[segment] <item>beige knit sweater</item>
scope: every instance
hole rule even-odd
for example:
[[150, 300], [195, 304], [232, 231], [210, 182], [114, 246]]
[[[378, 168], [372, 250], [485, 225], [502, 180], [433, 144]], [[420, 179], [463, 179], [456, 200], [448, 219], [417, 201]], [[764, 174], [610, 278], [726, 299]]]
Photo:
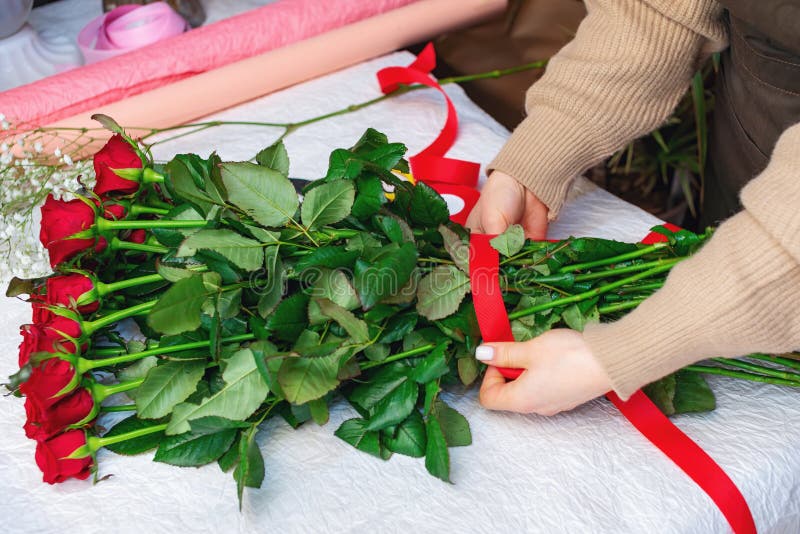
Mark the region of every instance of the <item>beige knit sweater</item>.
[[[742, 191], [743, 211], [722, 224], [708, 244], [693, 257], [673, 269], [664, 287], [619, 322], [589, 326], [583, 335], [606, 370], [616, 392], [625, 398], [644, 385], [695, 361], [714, 356], [737, 356], [752, 352], [784, 352], [800, 347], [800, 293], [800, 123], [785, 131], [773, 152], [769, 166]], [[659, 126], [679, 101], [699, 63], [727, 43], [726, 29], [721, 20], [721, 7], [711, 0], [587, 0], [588, 14], [573, 40], [552, 59], [544, 76], [528, 92], [526, 104], [528, 115], [490, 166], [519, 179], [549, 207], [550, 219], [556, 218], [574, 178], [629, 142]]]

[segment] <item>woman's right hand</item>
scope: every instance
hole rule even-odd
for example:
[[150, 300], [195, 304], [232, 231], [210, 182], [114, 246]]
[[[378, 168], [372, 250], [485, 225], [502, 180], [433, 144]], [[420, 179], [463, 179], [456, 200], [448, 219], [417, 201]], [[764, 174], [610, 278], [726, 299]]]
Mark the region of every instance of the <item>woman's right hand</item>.
[[467, 226], [473, 231], [490, 234], [499, 234], [505, 231], [511, 224], [521, 224], [525, 232], [526, 237], [530, 239], [541, 240], [546, 236], [548, 224], [548, 208], [530, 191], [514, 178], [500, 171], [493, 171], [482, 189], [480, 198], [467, 219]]

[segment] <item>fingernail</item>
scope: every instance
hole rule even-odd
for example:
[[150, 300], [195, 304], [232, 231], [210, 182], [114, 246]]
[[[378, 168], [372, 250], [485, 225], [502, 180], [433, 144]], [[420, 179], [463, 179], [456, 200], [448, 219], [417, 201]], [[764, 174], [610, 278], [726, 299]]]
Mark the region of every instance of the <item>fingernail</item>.
[[494, 353], [494, 348], [490, 346], [486, 345], [482, 345], [476, 348], [475, 355], [476, 359], [482, 361], [489, 361], [493, 359]]

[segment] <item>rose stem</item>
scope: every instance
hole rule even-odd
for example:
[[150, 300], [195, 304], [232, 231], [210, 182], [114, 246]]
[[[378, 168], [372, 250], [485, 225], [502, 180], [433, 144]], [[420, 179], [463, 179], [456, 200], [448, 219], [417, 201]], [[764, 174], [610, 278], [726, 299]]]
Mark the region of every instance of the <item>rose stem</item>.
[[124, 220], [114, 221], [102, 218], [98, 218], [96, 222], [97, 228], [100, 232], [119, 230], [138, 229], [146, 229], [163, 228], [180, 229], [201, 228], [207, 225], [209, 221], [201, 220]]
[[739, 368], [758, 373], [788, 380], [800, 381], [800, 375], [796, 373], [787, 372], [777, 369], [750, 363], [736, 359], [722, 358], [712, 358], [712, 361], [725, 365]]
[[800, 361], [789, 358], [785, 358], [778, 356], [767, 355], [767, 354], [756, 353], [745, 356], [748, 358], [750, 358], [779, 364], [789, 368], [796, 369], [800, 370]]
[[431, 343], [410, 350], [392, 355], [381, 361], [374, 361], [366, 362], [360, 366], [361, 370], [364, 370], [396, 361], [413, 356], [427, 352], [436, 347], [436, 344]]
[[101, 406], [100, 408], [101, 412], [109, 413], [120, 412], [136, 411], [137, 409], [136, 404], [129, 404], [125, 405]]
[[95, 401], [98, 403], [115, 394], [125, 392], [139, 387], [144, 381], [144, 377], [112, 385], [106, 385], [97, 383], [93, 383], [89, 388]]
[[87, 438], [87, 445], [92, 452], [95, 452], [101, 448], [121, 442], [145, 436], [154, 433], [160, 432], [166, 429], [167, 425], [166, 423], [135, 430], [125, 433], [117, 435], [105, 437], [99, 437], [91, 436]]
[[718, 375], [758, 382], [760, 382], [783, 386], [800, 387], [800, 381], [788, 380], [742, 371], [739, 371], [712, 366], [698, 365], [691, 365], [680, 369], [684, 371], [694, 372], [698, 373]]
[[590, 262], [575, 264], [563, 267], [556, 272], [561, 273], [565, 273], [591, 269], [596, 267], [619, 263], [626, 260], [633, 259], [646, 255], [664, 248], [669, 247], [668, 243], [656, 243], [631, 252]]
[[114, 236], [111, 241], [109, 247], [112, 250], [127, 250], [151, 253], [166, 254], [170, 250], [169, 248], [157, 245], [151, 245], [136, 243], [120, 240], [118, 237]]
[[[145, 284], [160, 282], [164, 280], [163, 275], [155, 274], [147, 275], [111, 283], [97, 282], [96, 287], [98, 292], [101, 297], [116, 291]], [[204, 265], [189, 267], [188, 270], [200, 273], [207, 271], [208, 267]]]
[[[200, 341], [159, 348], [157, 347], [136, 353], [124, 354], [114, 357], [95, 360], [85, 360], [87, 369], [92, 369], [132, 362], [150, 356], [154, 356], [208, 347], [211, 341]], [[222, 343], [229, 343], [255, 340], [256, 336], [251, 333], [228, 337], [221, 340]]]
[[512, 320], [523, 317], [542, 311], [564, 305], [579, 302], [611, 291], [617, 288], [625, 285], [660, 273], [669, 270], [673, 264], [664, 264], [659, 266], [637, 274], [590, 290], [585, 292], [529, 307], [509, 314], [509, 319]]

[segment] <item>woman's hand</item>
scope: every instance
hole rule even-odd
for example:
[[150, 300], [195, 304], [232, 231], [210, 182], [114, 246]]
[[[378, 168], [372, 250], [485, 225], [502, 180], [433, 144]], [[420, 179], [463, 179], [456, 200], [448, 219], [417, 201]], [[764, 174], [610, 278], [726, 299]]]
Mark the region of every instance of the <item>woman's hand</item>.
[[545, 238], [548, 224], [548, 208], [537, 197], [514, 178], [499, 171], [493, 171], [489, 177], [481, 192], [480, 198], [467, 219], [467, 226], [474, 231], [491, 234], [499, 234], [505, 231], [510, 225], [520, 223], [523, 227], [527, 238], [540, 240]]
[[[567, 329], [555, 329], [526, 342], [486, 343], [476, 349], [476, 358], [491, 366], [487, 369], [480, 391], [480, 403], [487, 409], [551, 415], [574, 408], [611, 390], [610, 380], [579, 332]], [[495, 367], [524, 368], [525, 370], [516, 380], [507, 381]]]

